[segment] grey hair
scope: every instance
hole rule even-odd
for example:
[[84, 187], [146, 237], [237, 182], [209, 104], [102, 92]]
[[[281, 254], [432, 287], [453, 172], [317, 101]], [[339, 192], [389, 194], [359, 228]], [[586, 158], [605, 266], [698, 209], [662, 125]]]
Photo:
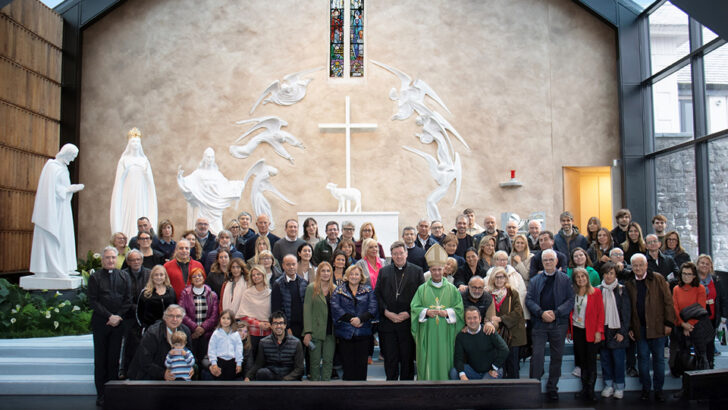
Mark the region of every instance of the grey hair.
[[617, 251], [622, 252], [622, 256], [624, 256], [624, 251], [623, 253], [622, 249], [616, 247], [612, 249], [611, 249], [609, 253], [609, 256], [612, 257]]
[[542, 252], [541, 257], [543, 260], [543, 256], [547, 255], [548, 254], [552, 255], [557, 261], [558, 263], [558, 257], [556, 253], [553, 249], [547, 249]]
[[245, 211], [243, 211], [238, 214], [237, 219], [244, 215], [249, 217], [252, 221], [252, 215], [249, 213]]
[[112, 251], [117, 258], [119, 253], [118, 251], [115, 247], [111, 246], [106, 246], [102, 251], [102, 255], [103, 255], [108, 251]]
[[133, 254], [139, 254], [143, 261], [144, 257], [144, 256], [140, 250], [136, 249], [132, 249], [127, 253], [126, 258], [127, 258]]
[[169, 313], [171, 309], [176, 309], [180, 311], [181, 311], [183, 318], [186, 314], [186, 313], [185, 309], [181, 306], [177, 304], [170, 304], [165, 310], [163, 315], [166, 317]]
[[346, 220], [341, 223], [342, 230], [345, 227], [355, 227], [354, 223], [352, 221]]
[[508, 253], [502, 250], [498, 250], [500, 251], [495, 252], [494, 257], [493, 255], [494, 259], [498, 257], [499, 255], [504, 256], [507, 258], [508, 258]]
[[224, 229], [219, 231], [217, 236], [219, 237], [221, 235], [227, 235], [227, 237], [232, 239], [233, 237], [232, 233], [229, 230], [225, 229]]
[[640, 259], [647, 263], [647, 259], [645, 255], [641, 253], [634, 253], [630, 259], [630, 264], [634, 264], [634, 262], [636, 259]]

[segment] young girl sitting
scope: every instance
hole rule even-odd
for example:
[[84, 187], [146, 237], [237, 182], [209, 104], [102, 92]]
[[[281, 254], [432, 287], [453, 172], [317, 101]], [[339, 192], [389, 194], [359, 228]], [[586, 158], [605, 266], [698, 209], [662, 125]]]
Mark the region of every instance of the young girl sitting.
[[208, 356], [210, 363], [209, 371], [216, 380], [234, 380], [237, 374], [242, 372], [243, 350], [243, 345], [234, 320], [234, 313], [230, 310], [226, 310], [221, 313], [218, 326], [211, 336], [208, 348]]
[[243, 370], [239, 377], [243, 377], [252, 366], [255, 359], [252, 355], [252, 343], [248, 333], [248, 326], [247, 322], [238, 320], [237, 322], [238, 328], [237, 332], [240, 336], [242, 342], [243, 348]]

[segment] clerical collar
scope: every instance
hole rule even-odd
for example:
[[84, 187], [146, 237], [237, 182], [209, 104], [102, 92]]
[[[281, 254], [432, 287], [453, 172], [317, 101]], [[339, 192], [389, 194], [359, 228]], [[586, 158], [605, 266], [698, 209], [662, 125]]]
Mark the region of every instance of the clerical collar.
[[396, 264], [392, 263], [394, 264], [392, 264], [396, 270], [401, 272], [402, 271], [403, 271], [406, 266], [406, 263], [401, 266], [402, 267], [397, 267]]
[[431, 281], [432, 285], [438, 288], [442, 287], [444, 282], [444, 278], [443, 280], [442, 278], [440, 282], [437, 282]]
[[468, 326], [467, 331], [467, 332], [472, 335], [478, 334], [481, 330], [482, 329], [482, 325], [479, 325], [477, 330], [478, 331], [472, 332]]
[[109, 274], [113, 273], [113, 269], [107, 269], [107, 270]]

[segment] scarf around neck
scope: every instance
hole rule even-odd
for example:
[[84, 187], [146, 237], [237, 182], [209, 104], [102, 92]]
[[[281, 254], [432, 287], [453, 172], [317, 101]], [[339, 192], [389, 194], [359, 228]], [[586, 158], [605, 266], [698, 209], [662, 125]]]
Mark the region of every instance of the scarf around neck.
[[605, 323], [609, 329], [621, 329], [621, 323], [615, 297], [614, 291], [619, 285], [618, 281], [616, 280], [609, 285], [602, 281], [601, 285], [605, 314]]

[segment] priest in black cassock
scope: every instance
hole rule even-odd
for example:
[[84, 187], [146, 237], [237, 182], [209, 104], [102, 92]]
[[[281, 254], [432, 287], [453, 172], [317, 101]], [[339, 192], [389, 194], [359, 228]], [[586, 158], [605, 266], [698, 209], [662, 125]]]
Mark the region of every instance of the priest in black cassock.
[[405, 243], [401, 241], [395, 241], [390, 247], [392, 263], [384, 267], [380, 270], [375, 289], [380, 316], [379, 333], [380, 348], [384, 357], [384, 365], [387, 380], [414, 380], [415, 343], [411, 331], [411, 325], [410, 304], [418, 288], [424, 281], [423, 272], [421, 268], [407, 261], [407, 251]]

